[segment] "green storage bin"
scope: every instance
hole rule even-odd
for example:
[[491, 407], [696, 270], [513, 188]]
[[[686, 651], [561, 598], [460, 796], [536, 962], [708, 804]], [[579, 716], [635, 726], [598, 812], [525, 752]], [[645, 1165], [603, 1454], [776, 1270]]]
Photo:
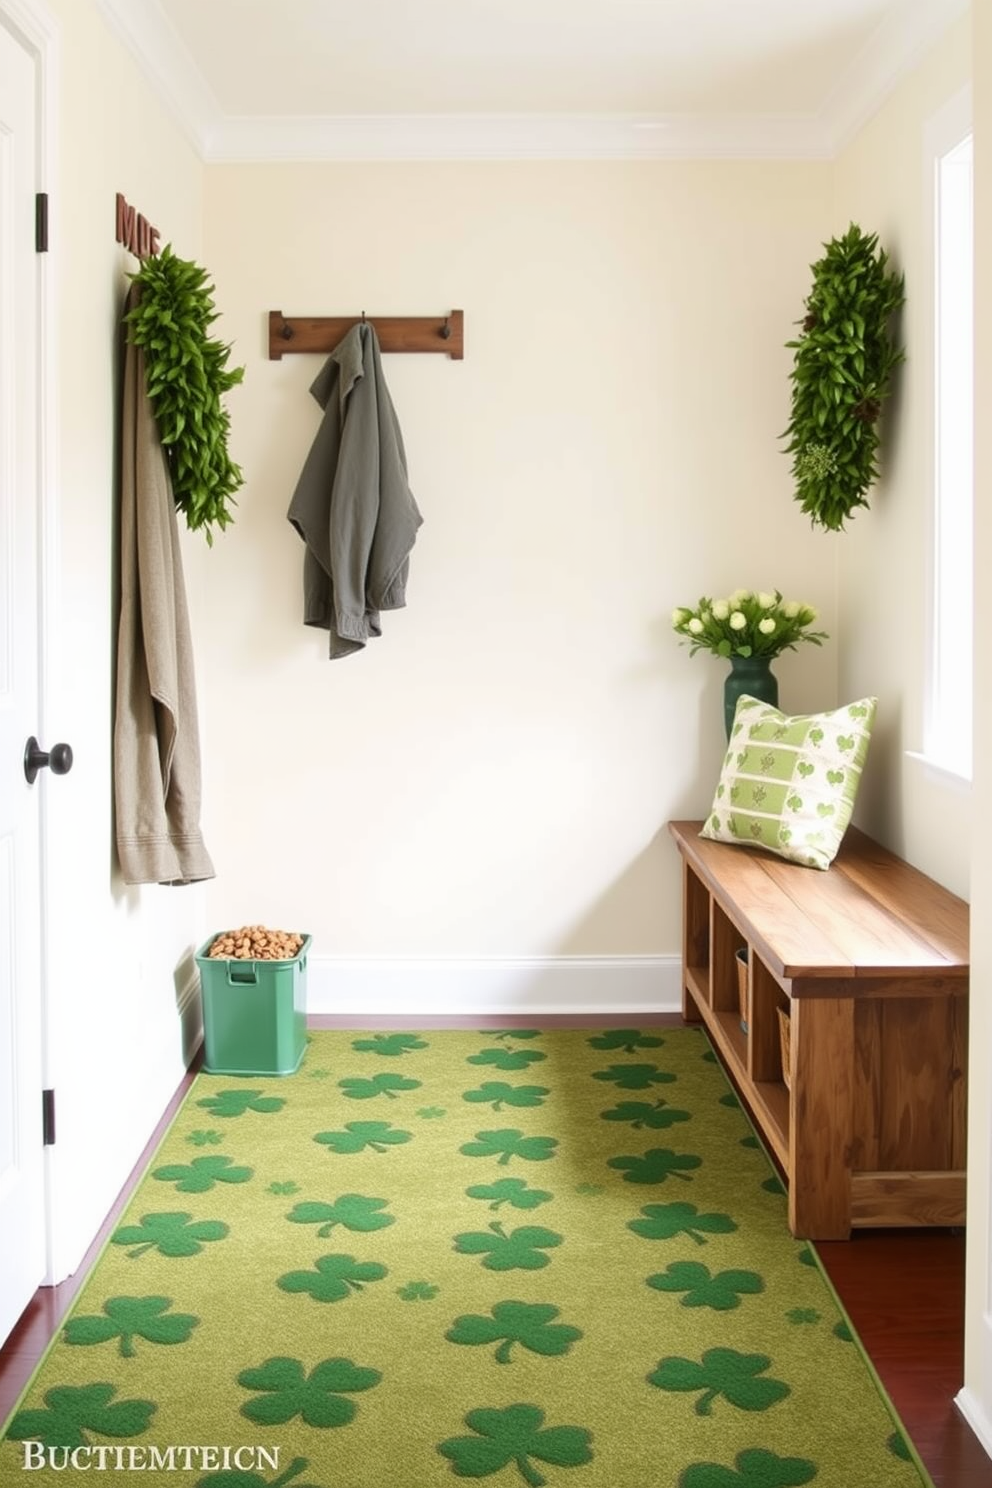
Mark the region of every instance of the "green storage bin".
[[306, 1042], [306, 966], [311, 937], [305, 934], [299, 953], [290, 960], [275, 961], [210, 958], [207, 954], [217, 935], [213, 935], [194, 957], [200, 972], [204, 1034], [204, 1069], [207, 1073], [241, 1075], [289, 1075], [301, 1064]]

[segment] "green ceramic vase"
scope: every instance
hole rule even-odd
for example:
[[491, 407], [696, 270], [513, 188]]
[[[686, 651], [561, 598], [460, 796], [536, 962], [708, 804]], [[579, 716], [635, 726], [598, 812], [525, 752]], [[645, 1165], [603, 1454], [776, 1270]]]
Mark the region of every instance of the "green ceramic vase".
[[744, 693], [774, 706], [778, 706], [778, 682], [771, 670], [771, 658], [766, 656], [748, 657], [732, 655], [730, 659], [731, 669], [726, 677], [724, 685], [724, 708], [726, 733], [729, 741], [731, 733], [738, 699]]

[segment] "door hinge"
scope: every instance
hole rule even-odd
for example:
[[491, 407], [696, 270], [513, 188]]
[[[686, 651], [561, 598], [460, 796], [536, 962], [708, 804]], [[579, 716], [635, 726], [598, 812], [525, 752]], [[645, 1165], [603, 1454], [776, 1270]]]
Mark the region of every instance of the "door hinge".
[[49, 200], [47, 192], [37, 192], [36, 197], [35, 230], [36, 238], [36, 252], [47, 252], [49, 247], [48, 240], [48, 214]]
[[56, 1136], [55, 1113], [55, 1094], [54, 1089], [43, 1089], [42, 1094], [42, 1124], [43, 1146], [55, 1145]]

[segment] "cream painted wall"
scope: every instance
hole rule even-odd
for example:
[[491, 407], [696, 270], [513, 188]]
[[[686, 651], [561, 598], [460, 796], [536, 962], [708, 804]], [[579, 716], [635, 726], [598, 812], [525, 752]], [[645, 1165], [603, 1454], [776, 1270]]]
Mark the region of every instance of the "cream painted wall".
[[[854, 219], [875, 230], [908, 280], [903, 331], [908, 357], [888, 423], [889, 457], [869, 513], [858, 515], [845, 542], [839, 574], [839, 600], [844, 626], [840, 657], [842, 692], [879, 691], [881, 725], [872, 746], [874, 771], [860, 805], [867, 826], [933, 876], [970, 900], [973, 907], [969, 1046], [968, 1233], [965, 1382], [958, 1402], [992, 1453], [992, 1331], [989, 1320], [992, 1262], [990, 1159], [992, 1152], [992, 1082], [989, 1069], [992, 881], [985, 844], [992, 813], [992, 776], [982, 742], [992, 722], [988, 698], [980, 684], [975, 689], [975, 778], [970, 792], [904, 755], [921, 747], [926, 626], [929, 477], [927, 419], [931, 366], [927, 351], [929, 310], [924, 278], [929, 266], [924, 188], [923, 133], [928, 119], [967, 83], [972, 82], [976, 151], [976, 410], [986, 406], [992, 390], [992, 283], [987, 268], [992, 247], [992, 187], [987, 164], [992, 151], [992, 9], [976, 4], [903, 84], [837, 163], [835, 195], [838, 222]], [[975, 530], [976, 596], [992, 555], [992, 534], [986, 498], [992, 471], [992, 435], [982, 419], [977, 420]], [[985, 629], [975, 630], [975, 679], [987, 676], [992, 661]]]
[[[992, 772], [986, 740], [992, 727], [992, 701], [981, 681], [992, 674], [992, 650], [987, 627], [978, 625], [975, 634], [975, 770], [973, 804], [972, 899], [973, 910], [970, 1015], [970, 1073], [969, 1162], [965, 1385], [961, 1402], [992, 1454], [992, 1140], [992, 1075], [989, 1052], [992, 1047], [992, 869], [987, 848], [988, 825], [992, 820]], [[992, 197], [992, 8], [978, 3], [973, 8], [973, 62], [975, 166], [976, 292], [976, 409], [988, 408], [992, 399]], [[987, 419], [978, 419], [976, 431], [975, 557], [976, 593], [978, 576], [988, 575], [992, 561], [992, 430]]]
[[843, 629], [840, 651], [840, 690], [846, 697], [877, 693], [879, 710], [870, 764], [859, 806], [859, 819], [868, 830], [958, 894], [968, 897], [972, 803], [967, 789], [906, 755], [922, 748], [924, 680], [928, 620], [926, 607], [929, 541], [929, 305], [926, 291], [929, 254], [924, 195], [923, 131], [929, 117], [970, 79], [970, 18], [965, 16], [944, 36], [837, 161], [834, 185], [834, 223], [839, 232], [852, 220], [877, 233], [895, 268], [905, 271], [907, 296], [900, 331], [908, 355], [883, 424], [883, 478], [870, 497], [871, 509], [854, 517], [844, 538], [839, 574], [839, 605]]
[[[112, 839], [111, 725], [115, 620], [115, 449], [118, 323], [132, 258], [115, 242], [115, 193], [121, 191], [188, 257], [201, 252], [202, 167], [90, 0], [48, 0], [59, 31], [57, 179], [52, 185], [52, 250], [57, 276], [58, 458], [48, 717], [51, 736], [70, 740], [76, 757], [72, 772], [62, 781], [48, 782], [49, 1081], [56, 1089], [58, 1141], [53, 1151], [55, 1278], [76, 1266], [185, 1069], [182, 1026], [176, 991], [188, 991], [192, 967], [181, 965], [202, 924], [202, 890], [158, 888], [127, 889], [114, 877]], [[190, 545], [191, 590], [195, 593], [199, 551]]]
[[[352, 958], [677, 955], [680, 882], [666, 819], [706, 814], [722, 753], [721, 664], [678, 648], [668, 624], [673, 605], [741, 585], [783, 588], [818, 605], [834, 635], [834, 543], [812, 533], [790, 498], [789, 468], [777, 439], [788, 418], [788, 339], [807, 286], [807, 269], [829, 224], [827, 164], [684, 163], [331, 165], [209, 168], [205, 250], [219, 277], [223, 332], [248, 372], [231, 399], [233, 451], [247, 474], [236, 522], [210, 555], [203, 640], [211, 748], [206, 777], [209, 829], [219, 872], [209, 900], [216, 924], [260, 920], [310, 929], [315, 952]], [[406, 611], [384, 615], [383, 634], [361, 654], [329, 663], [326, 636], [301, 625], [301, 544], [284, 515], [320, 416], [308, 390], [322, 356], [267, 360], [267, 314], [434, 314], [455, 307], [466, 311], [466, 357], [387, 356], [384, 368], [407, 443], [411, 481], [425, 519], [413, 553]], [[779, 668], [783, 703], [801, 709], [835, 702], [837, 646], [785, 657]]]

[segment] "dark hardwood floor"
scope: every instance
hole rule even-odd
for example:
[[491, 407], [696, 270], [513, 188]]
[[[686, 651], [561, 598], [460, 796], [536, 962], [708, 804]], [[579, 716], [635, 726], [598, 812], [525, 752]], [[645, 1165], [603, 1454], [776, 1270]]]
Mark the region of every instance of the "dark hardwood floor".
[[992, 1488], [992, 1462], [953, 1401], [962, 1384], [965, 1232], [950, 1230], [867, 1230], [854, 1233], [849, 1241], [819, 1242], [815, 1248], [883, 1384], [938, 1488]]
[[[962, 1382], [965, 1236], [958, 1230], [879, 1230], [855, 1232], [850, 1241], [819, 1243], [816, 1247], [830, 1278], [920, 1456], [938, 1488], [992, 1488], [992, 1461], [953, 1402]], [[40, 1288], [0, 1353], [0, 1424], [6, 1419], [125, 1204], [131, 1190], [188, 1087], [190, 1074], [180, 1087], [77, 1272], [55, 1288]], [[513, 1018], [513, 1026], [593, 1026], [590, 1018]], [[404, 1019], [402, 1027], [465, 1026], [465, 1019]], [[313, 1026], [354, 1026], [354, 1019], [311, 1018]], [[399, 1026], [394, 1018], [362, 1019], [362, 1028]], [[508, 1019], [478, 1018], [470, 1026], [507, 1027]], [[651, 1019], [652, 1025], [681, 1023], [677, 1016]], [[647, 1019], [634, 1017], [625, 1021], [644, 1025]], [[874, 1488], [867, 1484], [851, 1484], [848, 1488]]]

